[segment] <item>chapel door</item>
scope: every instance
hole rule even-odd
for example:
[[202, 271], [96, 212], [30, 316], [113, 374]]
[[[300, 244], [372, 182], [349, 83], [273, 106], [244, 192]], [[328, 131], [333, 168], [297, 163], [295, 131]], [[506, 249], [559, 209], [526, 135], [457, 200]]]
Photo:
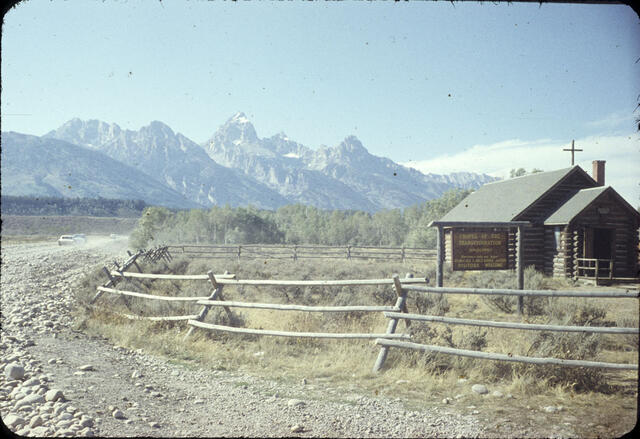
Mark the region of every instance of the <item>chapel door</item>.
[[[583, 258], [598, 259], [598, 263], [599, 269], [597, 275], [599, 277], [607, 277], [611, 276], [609, 263], [613, 258], [614, 229], [600, 228], [585, 228], [584, 233], [584, 237]], [[589, 275], [595, 275], [594, 271], [590, 271]], [[590, 263], [588, 265], [593, 267], [596, 264]]]

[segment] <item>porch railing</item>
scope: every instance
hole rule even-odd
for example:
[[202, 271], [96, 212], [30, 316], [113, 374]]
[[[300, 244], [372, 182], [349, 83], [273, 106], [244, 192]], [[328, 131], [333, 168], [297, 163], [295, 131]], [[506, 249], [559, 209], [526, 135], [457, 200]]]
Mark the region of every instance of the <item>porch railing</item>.
[[614, 270], [614, 261], [610, 259], [582, 258], [577, 258], [577, 277], [585, 279], [595, 279], [596, 281], [599, 279], [612, 279]]

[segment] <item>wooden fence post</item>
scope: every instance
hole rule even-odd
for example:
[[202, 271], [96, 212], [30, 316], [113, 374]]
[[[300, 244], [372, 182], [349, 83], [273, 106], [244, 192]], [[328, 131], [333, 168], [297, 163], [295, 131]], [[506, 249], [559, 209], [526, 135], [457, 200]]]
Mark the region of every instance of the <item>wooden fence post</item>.
[[[103, 266], [103, 271], [107, 276], [109, 278], [108, 282], [103, 285], [103, 287], [116, 286], [117, 280], [112, 276], [111, 276], [110, 272], [106, 266]], [[98, 291], [98, 292], [89, 303], [92, 304], [102, 295], [103, 291]], [[126, 307], [131, 310], [130, 303], [129, 299], [124, 296], [120, 296], [122, 297]], [[116, 263], [117, 268], [118, 266], [118, 271], [124, 271], [128, 265], [124, 265], [122, 270], [120, 268]]]
[[[518, 226], [517, 231], [517, 258], [516, 262], [517, 270], [517, 289], [522, 290], [524, 289], [524, 271], [523, 248], [523, 244], [524, 226]], [[523, 312], [523, 296], [517, 296], [517, 314], [522, 316]]]
[[[107, 267], [103, 267], [103, 270], [107, 276], [109, 280], [104, 284], [103, 283], [103, 287], [106, 287], [115, 286], [116, 282], [114, 278], [111, 275]], [[98, 291], [90, 301], [89, 304], [93, 304], [103, 293], [102, 291]]]
[[[396, 273], [393, 277], [394, 284], [397, 295], [397, 299], [395, 304], [395, 308], [399, 309], [406, 313], [406, 292], [402, 290], [402, 286]], [[380, 351], [373, 368], [373, 372], [379, 372], [382, 368], [388, 354], [389, 347], [383, 346]], [[391, 318], [388, 324], [386, 334], [394, 334], [398, 323], [398, 318]]]
[[[207, 272], [208, 277], [213, 289], [213, 291], [207, 300], [223, 300], [222, 293], [223, 285], [217, 283], [214, 275], [212, 270]], [[211, 306], [209, 305], [204, 305], [195, 320], [202, 322], [206, 317]], [[230, 327], [231, 325], [231, 311], [229, 307], [225, 306], [224, 308], [230, 320]], [[185, 336], [183, 340], [186, 340], [196, 327], [192, 326], [191, 327], [188, 332]], [[229, 274], [226, 270], [224, 274]]]
[[297, 259], [297, 246], [294, 246], [293, 251], [293, 260], [296, 261]]
[[237, 257], [238, 261], [240, 261], [241, 255], [241, 250], [242, 246], [240, 245], [238, 245]]
[[402, 262], [405, 262], [405, 248], [406, 247], [402, 246], [401, 251], [401, 258]]
[[[209, 270], [207, 273], [210, 282], [212, 286], [213, 290], [207, 300], [216, 300], [221, 291], [224, 286], [217, 283], [213, 274], [213, 271]], [[199, 321], [203, 321], [208, 313], [210, 306], [208, 305], [204, 305], [195, 320]], [[193, 331], [195, 327], [191, 326], [188, 331], [184, 338], [185, 341], [190, 335]]]
[[436, 264], [437, 262], [436, 273], [436, 287], [443, 287], [443, 267], [445, 256], [444, 230], [442, 226], [437, 226], [437, 243], [436, 241], [437, 249], [437, 257]]
[[351, 246], [347, 246], [347, 251], [346, 255], [347, 259], [351, 259]]
[[[135, 257], [132, 262], [135, 266], [139, 273], [142, 273], [142, 271], [140, 267], [137, 263], [135, 259]], [[133, 257], [133, 254], [128, 250], [127, 249], [127, 254], [131, 257]]]

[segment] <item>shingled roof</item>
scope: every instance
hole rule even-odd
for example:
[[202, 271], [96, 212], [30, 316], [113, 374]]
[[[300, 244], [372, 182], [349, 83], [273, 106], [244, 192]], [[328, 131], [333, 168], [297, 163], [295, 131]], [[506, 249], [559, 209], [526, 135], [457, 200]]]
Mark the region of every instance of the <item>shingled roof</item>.
[[513, 221], [516, 217], [559, 183], [573, 173], [578, 172], [590, 177], [578, 166], [547, 172], [542, 172], [486, 184], [468, 196], [442, 218], [438, 222], [502, 222]]
[[609, 193], [614, 197], [618, 198], [619, 202], [636, 216], [640, 218], [640, 213], [634, 209], [611, 187], [596, 187], [594, 188], [582, 189], [575, 194], [547, 218], [544, 222], [545, 225], [562, 225], [567, 224], [571, 221], [605, 193]]
[[585, 209], [603, 193], [610, 187], [594, 187], [596, 188], [582, 189], [575, 194], [554, 212], [544, 221], [544, 225], [564, 224], [568, 224], [571, 220]]

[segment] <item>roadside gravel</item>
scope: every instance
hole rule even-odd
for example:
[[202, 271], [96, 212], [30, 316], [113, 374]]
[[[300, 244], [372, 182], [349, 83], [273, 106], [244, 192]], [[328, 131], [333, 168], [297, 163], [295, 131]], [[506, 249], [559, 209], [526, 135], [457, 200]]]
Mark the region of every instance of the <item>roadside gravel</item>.
[[[126, 255], [125, 243], [93, 238], [85, 247], [59, 247], [54, 244], [27, 244], [2, 246], [0, 370], [0, 412], [4, 424], [12, 431], [25, 436], [55, 436], [262, 437], [476, 437], [489, 435], [482, 425], [489, 423], [468, 410], [458, 410], [448, 403], [411, 411], [401, 399], [363, 396], [348, 390], [335, 388], [319, 380], [312, 383], [286, 384], [248, 375], [238, 371], [212, 371], [173, 363], [166, 359], [111, 345], [106, 340], [89, 337], [72, 329], [70, 314], [74, 284], [85, 271]], [[573, 437], [572, 431], [553, 429], [555, 437]], [[517, 430], [508, 435], [536, 436], [533, 430]]]

